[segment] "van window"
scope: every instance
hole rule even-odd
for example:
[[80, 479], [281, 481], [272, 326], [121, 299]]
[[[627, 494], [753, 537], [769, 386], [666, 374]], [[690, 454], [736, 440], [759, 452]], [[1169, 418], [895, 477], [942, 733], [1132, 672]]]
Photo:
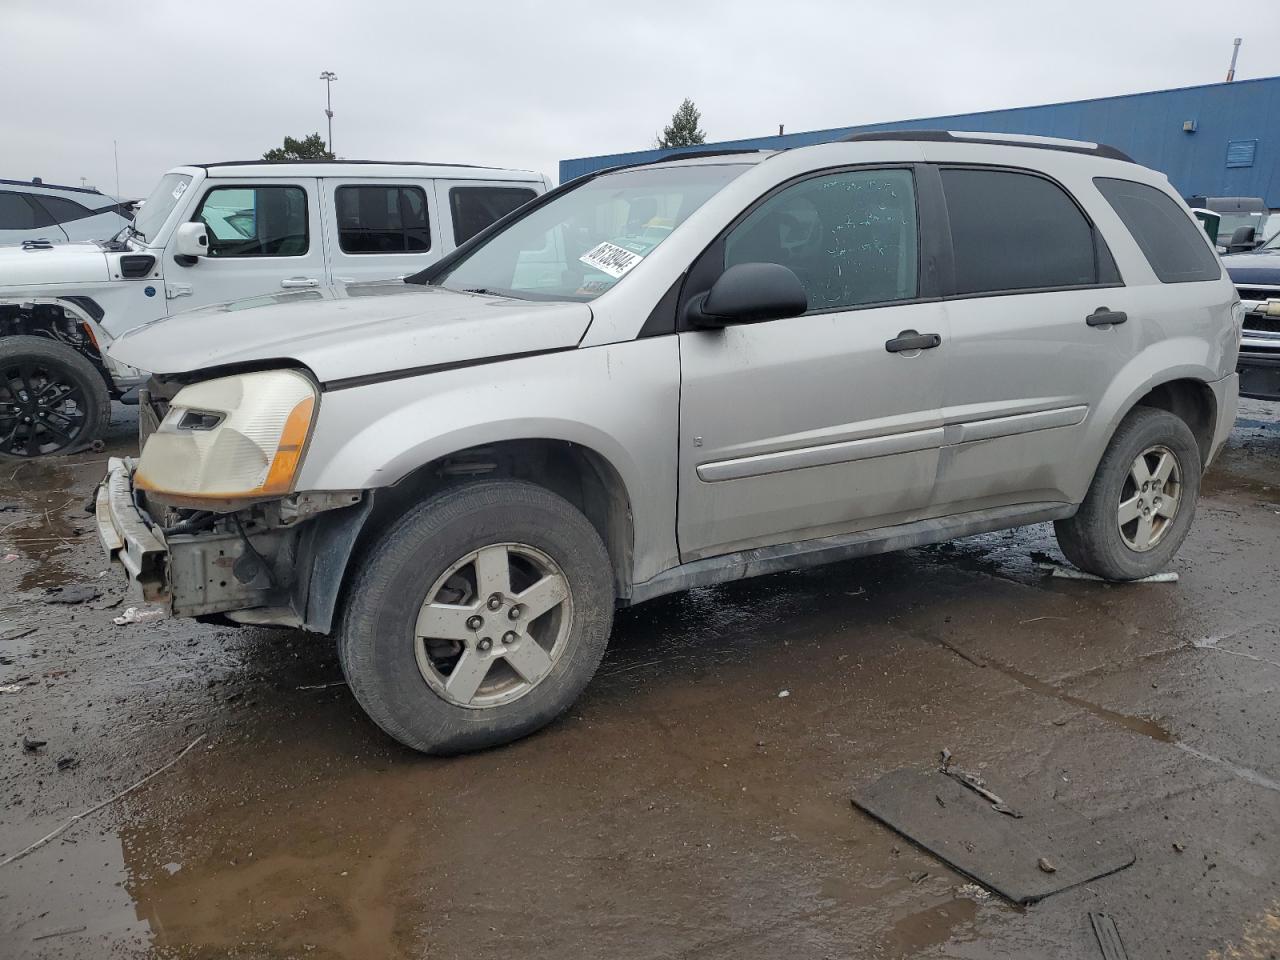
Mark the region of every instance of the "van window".
[[292, 185], [220, 186], [207, 191], [194, 218], [205, 223], [209, 232], [209, 256], [218, 258], [271, 256], [276, 257], [303, 256], [309, 251], [309, 239], [306, 191], [301, 187]]
[[1096, 248], [1092, 226], [1066, 191], [1044, 177], [1010, 171], [953, 168], [940, 170], [949, 217], [955, 268], [955, 292], [960, 295], [1021, 290], [1091, 286], [1117, 278], [1099, 275], [1099, 262], [1111, 263], [1099, 236]]
[[1164, 192], [1148, 185], [1122, 179], [1095, 178], [1094, 183], [1131, 233], [1159, 280], [1164, 283], [1191, 282], [1219, 279], [1221, 275], [1220, 263], [1185, 210]]
[[422, 187], [394, 185], [347, 185], [335, 189], [339, 244], [341, 251], [351, 254], [367, 254], [421, 252], [431, 248], [426, 196]]
[[41, 195], [35, 195], [36, 202], [42, 206], [52, 215], [54, 222], [63, 223], [85, 218], [92, 216], [93, 212], [84, 206], [72, 200], [55, 196]]
[[455, 243], [459, 246], [501, 218], [534, 198], [537, 194], [529, 188], [484, 186], [452, 187], [449, 193]]
[[808, 295], [810, 312], [914, 298], [917, 294], [917, 226], [913, 176], [907, 169], [849, 171], [815, 177], [793, 185], [768, 198], [729, 233], [725, 240], [725, 268], [741, 263], [764, 262], [783, 264], [796, 274]]
[[0, 229], [18, 230], [35, 228], [49, 224], [46, 218], [38, 219], [36, 212], [26, 199], [24, 195], [9, 191], [0, 191]]

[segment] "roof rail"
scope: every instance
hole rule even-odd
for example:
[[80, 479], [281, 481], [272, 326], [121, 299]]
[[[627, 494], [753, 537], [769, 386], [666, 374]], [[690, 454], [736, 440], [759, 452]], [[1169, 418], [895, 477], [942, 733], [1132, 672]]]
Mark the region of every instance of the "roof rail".
[[1084, 141], [1019, 134], [955, 131], [919, 129], [854, 133], [842, 138], [842, 142], [893, 141], [922, 141], [968, 143], [978, 143], [1003, 146], [1016, 146], [1077, 153], [1130, 162], [1135, 162], [1130, 156], [1111, 146]]
[[[267, 160], [237, 160], [209, 163], [182, 164], [186, 166], [207, 169], [221, 167], [302, 164], [409, 166], [424, 166], [475, 169], [508, 169], [470, 164], [421, 161], [390, 161], [376, 160], [307, 158], [301, 159]], [[534, 172], [522, 170], [517, 172]]]
[[765, 148], [733, 148], [731, 149], [713, 149], [673, 153], [652, 159], [619, 164], [587, 171], [564, 183], [572, 183], [585, 178], [668, 162], [689, 159], [752, 154], [770, 154], [779, 152]]
[[0, 179], [0, 184], [18, 186], [40, 188], [44, 189], [82, 193], [105, 196], [98, 188], [79, 187], [45, 182], [38, 182], [34, 180], [22, 180]]

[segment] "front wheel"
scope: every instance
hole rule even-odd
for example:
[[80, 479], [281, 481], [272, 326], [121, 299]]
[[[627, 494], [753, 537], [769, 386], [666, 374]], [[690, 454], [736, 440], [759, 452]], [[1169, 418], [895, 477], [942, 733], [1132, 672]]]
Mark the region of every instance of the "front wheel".
[[515, 481], [486, 481], [444, 491], [412, 510], [389, 530], [371, 550], [350, 589], [339, 641], [340, 660], [354, 695], [377, 725], [401, 743], [427, 753], [456, 753], [505, 743], [536, 731], [562, 713], [585, 688], [603, 656], [611, 625], [614, 595], [610, 561], [598, 534], [587, 519], [567, 501], [533, 484]]
[[91, 362], [68, 345], [34, 335], [0, 338], [0, 460], [26, 459], [74, 452], [101, 438], [109, 422], [111, 409], [110, 398], [105, 381]]
[[1104, 454], [1085, 499], [1075, 517], [1055, 522], [1055, 534], [1066, 558], [1081, 569], [1110, 580], [1126, 581], [1143, 578], [1163, 571], [1188, 534], [1193, 519], [1201, 482], [1201, 456], [1194, 436], [1184, 420], [1164, 410], [1139, 406], [1124, 419]]

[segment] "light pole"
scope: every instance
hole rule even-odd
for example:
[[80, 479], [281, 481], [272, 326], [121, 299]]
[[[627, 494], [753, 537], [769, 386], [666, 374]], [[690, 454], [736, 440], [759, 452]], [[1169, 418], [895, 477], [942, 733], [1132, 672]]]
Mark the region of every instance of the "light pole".
[[326, 82], [326, 108], [325, 112], [328, 122], [328, 151], [334, 154], [332, 142], [332, 120], [334, 115], [332, 110], [331, 97], [331, 83], [337, 79], [336, 75], [333, 71], [325, 70], [318, 77]]

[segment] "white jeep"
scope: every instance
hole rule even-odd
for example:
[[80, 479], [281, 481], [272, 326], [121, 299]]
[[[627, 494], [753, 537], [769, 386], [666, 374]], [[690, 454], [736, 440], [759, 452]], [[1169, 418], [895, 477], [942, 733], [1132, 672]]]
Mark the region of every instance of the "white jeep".
[[110, 241], [68, 244], [34, 242], [0, 249], [0, 458], [27, 458], [74, 451], [96, 442], [109, 421], [111, 397], [130, 401], [143, 373], [109, 360], [105, 348], [124, 332], [177, 311], [250, 297], [319, 298], [327, 287], [407, 276], [431, 264], [551, 186], [544, 176], [531, 172], [457, 165], [347, 161], [248, 162], [177, 167], [165, 174], [131, 223]]

